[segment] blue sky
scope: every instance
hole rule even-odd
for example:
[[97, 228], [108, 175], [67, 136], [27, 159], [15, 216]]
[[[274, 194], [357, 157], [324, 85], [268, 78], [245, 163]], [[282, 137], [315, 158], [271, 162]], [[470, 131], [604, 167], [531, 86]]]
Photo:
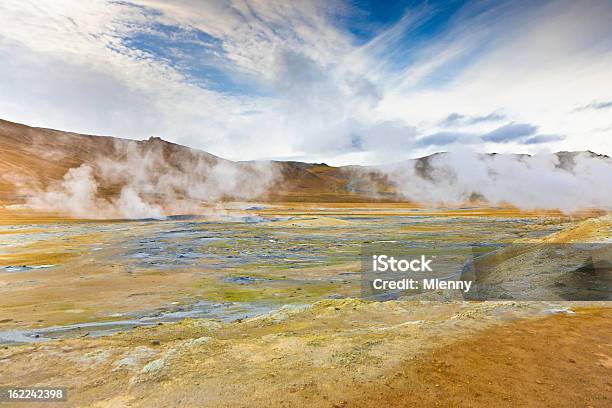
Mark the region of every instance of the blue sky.
[[388, 1], [176, 0], [87, 0], [25, 1], [7, 0], [0, 3], [0, 118], [32, 125], [137, 139], [154, 135], [236, 160], [286, 159], [345, 164], [385, 163], [442, 151], [465, 150], [528, 153], [562, 150], [590, 150], [611, 154], [612, 114], [612, 3], [603, 1]]

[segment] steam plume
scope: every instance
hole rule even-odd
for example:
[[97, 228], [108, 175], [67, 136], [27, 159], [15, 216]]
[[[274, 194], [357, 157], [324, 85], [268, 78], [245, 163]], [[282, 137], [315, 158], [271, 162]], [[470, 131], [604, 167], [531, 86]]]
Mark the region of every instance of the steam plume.
[[66, 212], [73, 216], [88, 218], [157, 218], [174, 213], [190, 213], [200, 211], [202, 202], [217, 202], [225, 199], [246, 200], [264, 195], [277, 176], [275, 170], [269, 163], [237, 163], [224, 160], [202, 152], [196, 152], [152, 138], [146, 143], [119, 141], [115, 143], [113, 155], [98, 158], [92, 163], [86, 163], [68, 170], [62, 180], [53, 182], [45, 188], [34, 182], [25, 183], [18, 191], [27, 197], [27, 204], [37, 210]]
[[480, 154], [468, 152], [453, 152], [434, 155], [406, 163], [381, 167], [378, 170], [385, 175], [403, 197], [412, 201], [441, 205], [460, 205], [470, 201], [485, 202], [491, 205], [512, 205], [525, 209], [543, 208], [570, 211], [588, 208], [610, 209], [612, 205], [612, 160], [606, 156], [600, 156], [590, 152], [562, 152], [554, 154], [521, 155]]

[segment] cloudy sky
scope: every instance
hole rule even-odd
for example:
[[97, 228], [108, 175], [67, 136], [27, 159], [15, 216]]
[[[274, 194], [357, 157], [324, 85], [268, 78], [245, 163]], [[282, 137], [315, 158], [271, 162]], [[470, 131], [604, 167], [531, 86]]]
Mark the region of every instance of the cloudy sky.
[[366, 164], [396, 161], [440, 151], [471, 150], [491, 152], [528, 152], [589, 149], [601, 153], [612, 154], [612, 1], [489, 1], [261, 0], [1, 0], [0, 5], [0, 118], [36, 126], [137, 139], [157, 136], [232, 159], [285, 159], [344, 164]]

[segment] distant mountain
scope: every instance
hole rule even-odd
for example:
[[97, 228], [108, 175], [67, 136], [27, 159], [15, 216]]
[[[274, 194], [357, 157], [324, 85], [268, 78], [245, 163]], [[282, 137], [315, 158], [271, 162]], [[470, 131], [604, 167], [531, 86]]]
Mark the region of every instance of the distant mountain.
[[[254, 194], [244, 194], [237, 185], [235, 190], [230, 188], [221, 197], [213, 193], [214, 199], [247, 199], [271, 201], [372, 201], [371, 191], [375, 190], [382, 193], [390, 189], [383, 177], [372, 174], [370, 180], [366, 180], [367, 172], [360, 172], [361, 177], [356, 177], [355, 167], [334, 167], [326, 165], [287, 161], [236, 162], [224, 159], [200, 150], [176, 144], [154, 137], [141, 141], [102, 136], [95, 136], [34, 127], [0, 120], [0, 203], [13, 204], [26, 202], [28, 186], [36, 185], [36, 189], [44, 189], [63, 180], [68, 171], [85, 164], [97, 168], [115, 162], [127, 172], [161, 172], [153, 178], [162, 177], [167, 170], [197, 179], [212, 169], [218, 185], [223, 185], [224, 171], [230, 179], [237, 173], [248, 179], [251, 174], [253, 179], [241, 184], [263, 184], [261, 189], [254, 188]], [[120, 178], [104, 176], [96, 171], [95, 177], [99, 185], [98, 194], [108, 198], [119, 195], [122, 187]], [[262, 181], [254, 169], [264, 170], [268, 177]], [[180, 182], [177, 189], [188, 187], [189, 183]], [[143, 193], [155, 196], [157, 191], [146, 191]]]
[[600, 190], [610, 190], [612, 163], [609, 157], [591, 152], [560, 152], [546, 156], [479, 154], [464, 156], [454, 153], [438, 153], [409, 161], [379, 166], [337, 166], [289, 161], [263, 161], [233, 162], [203, 151], [168, 142], [156, 137], [140, 141], [101, 136], [94, 136], [33, 127], [0, 120], [0, 204], [30, 203], [42, 208], [63, 209], [63, 202], [73, 204], [88, 202], [85, 213], [101, 206], [112, 212], [121, 207], [120, 214], [141, 214], [144, 207], [162, 213], [186, 211], [185, 205], [206, 201], [236, 200], [278, 202], [284, 201], [333, 202], [410, 201], [445, 203], [475, 202], [508, 203], [513, 205], [554, 206], [556, 197], [562, 189], [573, 190], [582, 185], [586, 189], [574, 192], [585, 199], [581, 206], [609, 206], [612, 200]]

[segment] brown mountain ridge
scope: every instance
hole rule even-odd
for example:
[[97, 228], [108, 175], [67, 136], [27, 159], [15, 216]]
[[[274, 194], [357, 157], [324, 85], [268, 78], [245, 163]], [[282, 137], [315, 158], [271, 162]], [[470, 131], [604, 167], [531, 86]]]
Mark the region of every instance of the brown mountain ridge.
[[[165, 194], [181, 197], [193, 195], [196, 199], [229, 200], [236, 199], [273, 202], [291, 201], [304, 202], [342, 202], [407, 201], [406, 197], [398, 194], [395, 183], [388, 176], [398, 164], [382, 166], [349, 166], [335, 167], [330, 165], [289, 161], [256, 161], [234, 162], [203, 151], [176, 144], [154, 137], [141, 141], [104, 136], [94, 136], [36, 127], [0, 120], [0, 204], [20, 204], [26, 202], [31, 192], [45, 190], [65, 180], [69, 171], [84, 165], [91, 166], [98, 188], [96, 193], [105, 198], [118, 197], [126, 183], [146, 185], [139, 193], [161, 200]], [[447, 153], [436, 153], [428, 156], [412, 160], [415, 174], [422, 179], [434, 181], [432, 161]], [[580, 154], [608, 161], [610, 157], [590, 152], [557, 152], [559, 166], [571, 171], [575, 156]], [[529, 155], [515, 155], [518, 161], [529, 157]], [[497, 154], [480, 154], [491, 158]]]

